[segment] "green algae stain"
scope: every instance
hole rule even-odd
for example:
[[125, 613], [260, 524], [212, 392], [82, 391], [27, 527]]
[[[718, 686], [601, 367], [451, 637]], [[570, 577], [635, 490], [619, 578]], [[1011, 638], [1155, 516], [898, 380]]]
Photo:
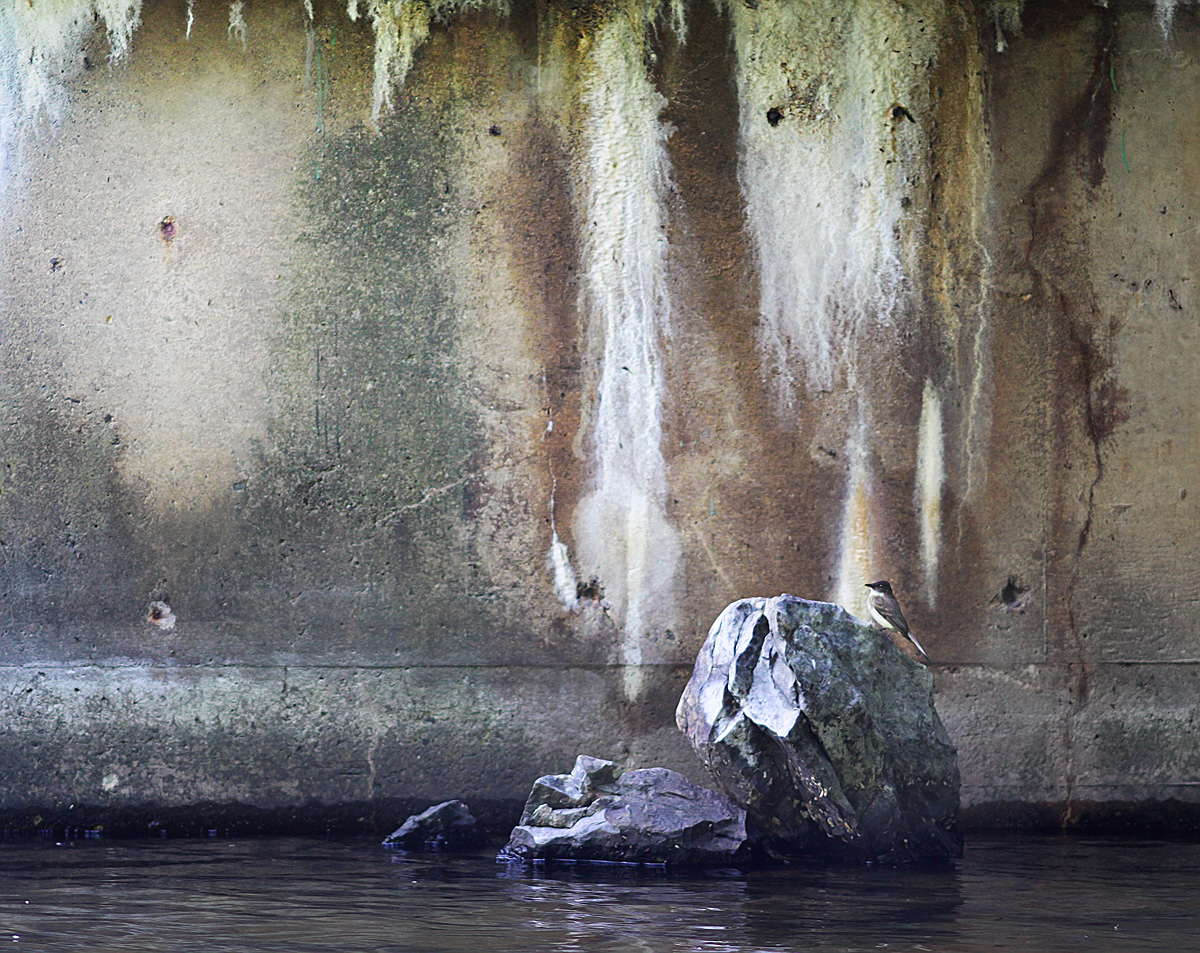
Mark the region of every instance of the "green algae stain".
[[[285, 585], [293, 594], [286, 611], [296, 624], [373, 654], [423, 661], [447, 634], [486, 630], [476, 592], [469, 526], [479, 436], [463, 395], [455, 345], [457, 321], [446, 258], [455, 209], [448, 185], [453, 143], [435, 106], [407, 108], [375, 134], [363, 129], [322, 140], [321, 177], [306, 177], [302, 197], [307, 228], [299, 242], [292, 311], [278, 335], [268, 384], [279, 405], [270, 447], [263, 451], [264, 486], [246, 500], [242, 517], [264, 552], [263, 587]], [[471, 638], [453, 640], [469, 659]]]
[[390, 123], [379, 136], [363, 133], [344, 136], [328, 148], [325, 175], [313, 185], [311, 198], [314, 293], [301, 312], [296, 339], [310, 348], [315, 388], [313, 419], [315, 452], [353, 472], [357, 491], [381, 513], [410, 505], [464, 475], [473, 440], [455, 389], [454, 331], [456, 322], [442, 260], [452, 214], [447, 189], [448, 143], [414, 110]]

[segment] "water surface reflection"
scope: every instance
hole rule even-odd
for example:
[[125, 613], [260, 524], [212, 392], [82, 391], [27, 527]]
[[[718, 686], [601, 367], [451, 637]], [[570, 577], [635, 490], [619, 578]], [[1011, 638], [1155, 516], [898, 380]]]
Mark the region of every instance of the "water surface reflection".
[[834, 869], [722, 870], [690, 875], [606, 866], [527, 868], [498, 865], [489, 853], [457, 859], [391, 853], [368, 841], [299, 839], [0, 844], [0, 941], [44, 951], [286, 951], [500, 953], [511, 951], [647, 951], [651, 953], [757, 951], [1200, 951], [1200, 845], [1151, 841], [1028, 837], [1019, 841], [972, 840], [961, 863], [951, 870]]

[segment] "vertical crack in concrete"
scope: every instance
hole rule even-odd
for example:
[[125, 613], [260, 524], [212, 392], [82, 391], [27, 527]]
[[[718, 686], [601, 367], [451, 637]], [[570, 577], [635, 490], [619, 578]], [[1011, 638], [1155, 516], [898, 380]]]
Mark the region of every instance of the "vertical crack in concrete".
[[363, 705], [363, 711], [371, 711], [371, 733], [367, 749], [366, 757], [367, 769], [365, 789], [365, 794], [371, 813], [372, 828], [375, 824], [376, 796], [376, 788], [378, 775], [377, 754], [383, 738], [386, 734], [387, 728], [381, 721], [378, 711], [371, 705], [370, 701], [366, 701]]
[[[1061, 120], [1049, 163], [1030, 192], [1031, 218], [1028, 263], [1047, 311], [1061, 316], [1063, 339], [1053, 398], [1055, 460], [1070, 475], [1072, 450], [1084, 439], [1092, 471], [1085, 488], [1073, 495], [1071, 475], [1060, 476], [1047, 527], [1051, 559], [1063, 569], [1049, 567], [1046, 592], [1047, 618], [1052, 611], [1051, 586], [1061, 579], [1063, 654], [1069, 697], [1063, 739], [1065, 757], [1063, 827], [1075, 821], [1076, 754], [1074, 749], [1077, 715], [1088, 703], [1090, 670], [1076, 605], [1083, 555], [1092, 531], [1097, 488], [1105, 475], [1102, 444], [1124, 418], [1124, 391], [1115, 384], [1110, 353], [1115, 326], [1109, 324], [1106, 337], [1098, 341], [1101, 312], [1088, 276], [1086, 224], [1079, 220], [1080, 208], [1093, 200], [1105, 177], [1104, 160], [1108, 144], [1113, 105], [1112, 60], [1116, 37], [1116, 16], [1105, 7], [1092, 14], [1098, 18], [1090, 76], [1075, 105]], [[1065, 409], [1082, 398], [1082, 434], [1075, 430]], [[1070, 513], [1072, 495], [1083, 505], [1081, 513]], [[1072, 522], [1079, 526], [1069, 544]]]

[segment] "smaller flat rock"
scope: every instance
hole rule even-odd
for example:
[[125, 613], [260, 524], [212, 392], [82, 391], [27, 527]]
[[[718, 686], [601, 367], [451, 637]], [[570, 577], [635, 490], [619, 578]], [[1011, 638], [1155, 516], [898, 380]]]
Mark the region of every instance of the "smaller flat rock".
[[384, 846], [408, 850], [470, 850], [483, 846], [487, 840], [478, 828], [476, 820], [463, 801], [455, 799], [438, 804], [419, 814], [410, 816], [397, 830], [387, 836], [382, 842]]
[[711, 866], [735, 861], [746, 842], [745, 812], [725, 796], [692, 783], [681, 774], [662, 767], [633, 770], [620, 775], [613, 762], [580, 755], [571, 774], [546, 776], [535, 782], [520, 821], [498, 859], [504, 861], [550, 860], [658, 864], [677, 866]]

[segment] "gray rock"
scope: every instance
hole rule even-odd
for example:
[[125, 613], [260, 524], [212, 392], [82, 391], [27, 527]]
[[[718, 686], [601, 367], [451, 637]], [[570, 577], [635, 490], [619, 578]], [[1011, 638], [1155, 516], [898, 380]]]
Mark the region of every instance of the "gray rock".
[[729, 863], [739, 854], [746, 839], [745, 812], [721, 794], [695, 785], [679, 773], [661, 767], [633, 770], [620, 775], [612, 762], [580, 755], [571, 774], [542, 777], [535, 782], [520, 821], [498, 860], [568, 860], [699, 866]]
[[905, 656], [882, 631], [865, 626], [839, 606], [785, 596], [741, 600], [728, 606], [713, 624], [677, 708], [677, 724], [686, 733], [722, 790], [747, 810], [747, 828], [754, 844], [778, 856], [819, 855], [894, 863], [945, 859], [961, 855], [961, 838], [957, 830], [960, 780], [956, 752], [933, 706], [933, 678], [921, 664]]
[[384, 839], [382, 845], [409, 850], [443, 849], [448, 850], [470, 850], [482, 846], [487, 840], [479, 830], [476, 820], [463, 801], [455, 799], [438, 804], [417, 815], [410, 816], [399, 828]]

